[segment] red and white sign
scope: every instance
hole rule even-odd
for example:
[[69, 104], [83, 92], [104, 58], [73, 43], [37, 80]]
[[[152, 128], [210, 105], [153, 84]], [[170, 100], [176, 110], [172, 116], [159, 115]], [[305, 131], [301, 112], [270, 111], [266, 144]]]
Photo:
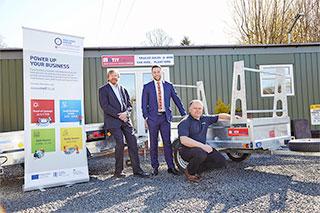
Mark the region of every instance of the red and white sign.
[[54, 104], [54, 100], [38, 100], [35, 99], [31, 100], [31, 123], [38, 123], [42, 120], [45, 119], [49, 121], [51, 122], [49, 123], [54, 123], [55, 121]]
[[174, 55], [172, 54], [150, 54], [148, 55], [103, 55], [101, 56], [102, 62], [102, 67], [118, 67], [139, 66], [151, 66], [155, 64], [156, 64], [164, 66], [170, 66], [174, 65]]
[[238, 127], [240, 128], [228, 128], [228, 136], [232, 136], [230, 137], [237, 136], [248, 136], [249, 134], [248, 128]]
[[118, 56], [104, 55], [101, 57], [102, 61], [102, 67], [115, 67], [130, 66], [134, 66], [135, 64], [135, 59], [134, 55], [124, 55]]

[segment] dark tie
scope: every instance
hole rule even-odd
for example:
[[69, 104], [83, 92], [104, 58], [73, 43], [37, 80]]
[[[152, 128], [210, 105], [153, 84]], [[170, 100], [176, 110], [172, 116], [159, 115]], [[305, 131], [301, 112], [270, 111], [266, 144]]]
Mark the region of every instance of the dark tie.
[[122, 104], [121, 102], [121, 109], [122, 111], [126, 110], [126, 105], [124, 97], [124, 95], [123, 91], [121, 87], [119, 87], [119, 91]]

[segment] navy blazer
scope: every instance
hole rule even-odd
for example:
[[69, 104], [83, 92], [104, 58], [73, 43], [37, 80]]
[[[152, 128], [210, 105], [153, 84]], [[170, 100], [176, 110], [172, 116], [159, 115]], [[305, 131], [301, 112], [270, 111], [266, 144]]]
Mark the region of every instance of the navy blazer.
[[[158, 119], [158, 104], [156, 90], [155, 85], [153, 79], [152, 81], [144, 85], [142, 96], [142, 109], [143, 117], [146, 119], [154, 120], [154, 121]], [[163, 81], [164, 97], [165, 112], [167, 120], [170, 122], [172, 119], [172, 111], [170, 105], [170, 98], [172, 98], [182, 116], [186, 115], [186, 112], [181, 101], [176, 92], [172, 84], [166, 81]]]
[[123, 121], [119, 119], [118, 113], [125, 112], [125, 111], [130, 112], [131, 112], [132, 108], [129, 95], [126, 89], [120, 85], [119, 84], [120, 89], [119, 89], [122, 96], [124, 98], [125, 106], [123, 110], [121, 110], [121, 105], [118, 100], [110, 84], [108, 83], [103, 86], [99, 88], [99, 102], [102, 109], [104, 113], [104, 127], [105, 129], [118, 128], [124, 123]]

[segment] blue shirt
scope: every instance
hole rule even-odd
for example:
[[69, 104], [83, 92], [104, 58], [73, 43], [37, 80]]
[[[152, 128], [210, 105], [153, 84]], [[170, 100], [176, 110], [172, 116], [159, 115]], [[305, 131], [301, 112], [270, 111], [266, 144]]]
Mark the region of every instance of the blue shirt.
[[199, 120], [195, 119], [189, 114], [189, 115], [182, 120], [181, 121], [178, 126], [178, 133], [179, 137], [182, 136], [186, 136], [204, 144], [206, 143], [206, 138], [208, 127], [212, 124], [217, 122], [219, 117], [217, 116], [201, 116]]

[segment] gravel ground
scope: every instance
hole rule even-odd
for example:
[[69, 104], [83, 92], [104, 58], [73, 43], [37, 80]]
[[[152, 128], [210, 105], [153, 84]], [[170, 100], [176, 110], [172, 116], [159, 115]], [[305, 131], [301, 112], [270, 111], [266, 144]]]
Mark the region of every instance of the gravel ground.
[[[239, 163], [228, 161], [227, 168], [204, 173], [204, 179], [198, 184], [187, 182], [183, 176], [176, 177], [168, 174], [164, 163], [161, 164], [159, 176], [143, 179], [132, 176], [130, 168], [124, 169], [128, 176], [123, 179], [112, 178], [113, 164], [113, 158], [90, 159], [89, 163], [91, 182], [74, 185], [68, 188], [64, 187], [50, 188], [43, 192], [35, 191], [22, 193], [23, 177], [23, 169], [19, 166], [11, 167], [10, 171], [4, 170], [7, 174], [1, 178], [1, 202], [8, 212], [49, 212], [53, 211], [62, 212], [185, 212], [313, 212], [320, 212], [320, 163], [318, 157], [295, 157], [260, 155], [253, 155], [249, 160]], [[142, 161], [142, 165], [145, 170], [150, 171], [149, 160]]]

